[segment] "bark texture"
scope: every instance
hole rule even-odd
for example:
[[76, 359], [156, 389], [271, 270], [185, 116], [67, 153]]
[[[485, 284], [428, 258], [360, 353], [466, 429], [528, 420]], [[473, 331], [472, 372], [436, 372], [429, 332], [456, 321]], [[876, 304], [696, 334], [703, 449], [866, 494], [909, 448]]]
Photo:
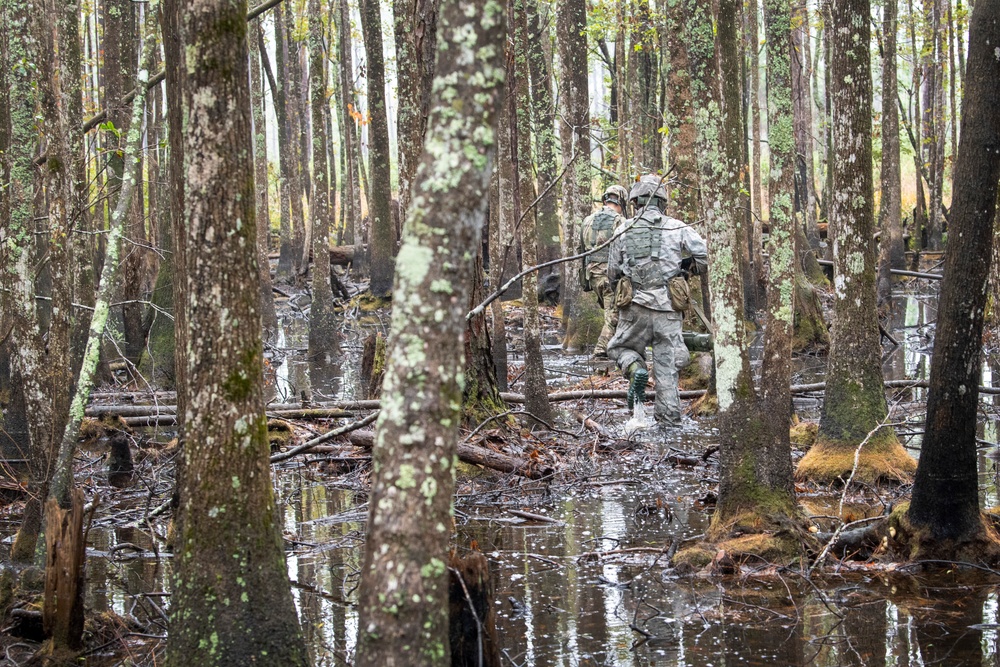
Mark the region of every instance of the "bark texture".
[[979, 513], [976, 440], [977, 407], [980, 379], [983, 318], [986, 302], [1000, 165], [1000, 62], [996, 55], [1000, 30], [1000, 0], [982, 0], [976, 3], [971, 20], [960, 145], [955, 172], [955, 191], [952, 209], [952, 224], [939, 304], [938, 324], [932, 358], [925, 434], [908, 519], [923, 532], [921, 547], [947, 554], [961, 543], [982, 536], [983, 528]]
[[334, 307], [331, 283], [329, 242], [330, 234], [331, 206], [329, 201], [328, 178], [326, 164], [327, 139], [324, 109], [327, 105], [327, 93], [322, 14], [319, 0], [310, 0], [309, 7], [310, 96], [313, 138], [312, 145], [313, 183], [311, 208], [313, 269], [311, 274], [312, 298], [309, 332], [309, 357], [315, 359], [321, 355], [325, 356], [335, 333]]
[[428, 135], [414, 184], [414, 194], [397, 263], [390, 353], [373, 456], [373, 472], [366, 553], [362, 570], [357, 666], [449, 665], [447, 560], [454, 484], [453, 466], [462, 399], [462, 338], [474, 258], [468, 250], [478, 245], [486, 208], [494, 150], [497, 106], [503, 92], [503, 6], [481, 0], [475, 4], [446, 0], [441, 6], [438, 43], [449, 47], [439, 52]]
[[885, 0], [882, 25], [883, 41], [882, 98], [882, 152], [880, 169], [881, 191], [879, 211], [880, 246], [879, 269], [879, 292], [881, 300], [887, 301], [891, 288], [889, 269], [904, 269], [905, 249], [903, 239], [901, 189], [899, 126], [899, 113], [896, 102], [897, 96], [896, 34], [898, 25], [897, 18], [897, 0]]
[[184, 102], [188, 124], [184, 138], [186, 159], [186, 320], [192, 333], [184, 357], [188, 390], [185, 417], [186, 438], [178, 513], [181, 517], [175, 547], [175, 580], [167, 654], [168, 664], [230, 665], [235, 664], [307, 665], [308, 657], [292, 601], [271, 482], [262, 389], [262, 350], [258, 294], [243, 287], [258, 280], [245, 1], [208, 0], [188, 4], [182, 19], [186, 68]]
[[[593, 201], [590, 157], [591, 153], [588, 72], [588, 50], [586, 32], [586, 3], [582, 0], [558, 0], [556, 7], [556, 37], [560, 66], [559, 70], [561, 114], [563, 119], [560, 131], [560, 141], [563, 167], [566, 171], [562, 183], [562, 256], [572, 256], [581, 223], [593, 210]], [[567, 344], [575, 339], [575, 319], [578, 314], [579, 289], [572, 273], [567, 272], [568, 264], [562, 264], [561, 296]]]
[[833, 4], [829, 36], [832, 41], [831, 90], [834, 157], [830, 217], [834, 233], [834, 313], [826, 392], [817, 443], [798, 465], [797, 476], [830, 483], [853, 470], [855, 450], [864, 442], [855, 479], [870, 481], [881, 478], [907, 480], [916, 465], [897, 441], [892, 427], [885, 426], [887, 407], [883, 386], [880, 338], [876, 310], [876, 271], [873, 239], [874, 231], [871, 139], [870, 0], [839, 0]]
[[371, 278], [369, 289], [373, 296], [381, 298], [390, 296], [393, 286], [393, 258], [395, 254], [395, 237], [391, 212], [391, 191], [388, 125], [385, 95], [384, 60], [382, 46], [381, 19], [378, 0], [361, 0], [361, 11], [363, 34], [367, 60], [366, 73], [368, 98], [369, 126], [369, 158], [371, 179], [367, 190], [371, 223], [370, 262]]

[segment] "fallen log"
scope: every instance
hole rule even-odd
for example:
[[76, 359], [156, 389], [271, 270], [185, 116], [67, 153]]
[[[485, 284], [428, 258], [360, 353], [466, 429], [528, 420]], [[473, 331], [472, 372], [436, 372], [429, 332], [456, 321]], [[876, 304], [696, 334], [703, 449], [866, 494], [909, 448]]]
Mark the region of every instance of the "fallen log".
[[[555, 470], [550, 466], [538, 465], [532, 462], [466, 443], [458, 443], [457, 452], [458, 458], [463, 462], [486, 467], [506, 473], [515, 473], [531, 479], [538, 479], [551, 475]], [[373, 447], [375, 435], [374, 431], [355, 431], [349, 435], [349, 439], [352, 444], [369, 449]]]

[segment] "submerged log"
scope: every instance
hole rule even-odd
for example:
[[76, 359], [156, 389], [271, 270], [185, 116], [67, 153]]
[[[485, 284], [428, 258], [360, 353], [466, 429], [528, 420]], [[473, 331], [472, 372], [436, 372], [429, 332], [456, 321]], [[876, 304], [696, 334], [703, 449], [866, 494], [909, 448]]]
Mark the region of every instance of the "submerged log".
[[[514, 457], [474, 445], [459, 442], [458, 447], [458, 458], [464, 462], [489, 468], [502, 472], [519, 474], [530, 479], [539, 479], [550, 475], [555, 471], [552, 467]], [[355, 431], [349, 435], [349, 439], [352, 444], [369, 449], [373, 448], [375, 435], [374, 431]]]

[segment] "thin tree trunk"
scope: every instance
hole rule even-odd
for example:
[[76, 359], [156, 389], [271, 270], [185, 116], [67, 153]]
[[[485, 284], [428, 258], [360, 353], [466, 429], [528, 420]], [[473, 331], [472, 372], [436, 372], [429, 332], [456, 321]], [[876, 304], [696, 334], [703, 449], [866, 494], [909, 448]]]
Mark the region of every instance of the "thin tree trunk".
[[696, 131], [694, 123], [694, 107], [691, 94], [691, 77], [687, 46], [683, 37], [684, 6], [681, 0], [668, 0], [665, 15], [671, 65], [668, 86], [668, 106], [672, 141], [670, 153], [674, 170], [673, 177], [678, 182], [670, 188], [671, 201], [678, 218], [689, 224], [699, 219], [701, 206], [698, 167], [696, 159]]
[[[499, 188], [500, 182], [500, 175], [503, 169], [503, 149], [505, 142], [504, 135], [510, 135], [503, 131], [505, 117], [502, 111], [499, 126], [501, 130], [498, 134], [498, 149], [497, 160], [500, 164], [494, 171], [490, 180], [489, 233], [488, 243], [489, 261], [489, 284], [494, 287], [503, 284], [503, 269], [500, 261], [503, 251], [503, 245], [501, 241], [501, 208]], [[492, 354], [498, 389], [502, 392], [508, 390], [508, 366], [505, 322], [501, 299], [496, 299], [490, 305], [490, 312], [492, 336]]]
[[[536, 265], [538, 244], [535, 211], [531, 204], [536, 199], [533, 179], [530, 134], [530, 120], [531, 100], [529, 89], [528, 42], [528, 23], [524, 0], [510, 0], [509, 19], [515, 30], [513, 47], [507, 57], [507, 103], [512, 106], [510, 111], [513, 155], [515, 167], [516, 188], [514, 192], [514, 219], [519, 223], [522, 252], [522, 262], [525, 267]], [[537, 274], [533, 272], [522, 277], [523, 331], [525, 363], [525, 384], [526, 410], [542, 421], [551, 423], [553, 413], [549, 403], [545, 372], [541, 351], [541, 333], [538, 308]]]
[[543, 42], [550, 40], [549, 21], [539, 13], [537, 0], [523, 0], [527, 13], [528, 49], [527, 56], [531, 80], [532, 116], [532, 126], [535, 136], [535, 159], [537, 166], [538, 191], [547, 193], [536, 205], [536, 213], [539, 262], [546, 262], [558, 258], [560, 251], [559, 237], [560, 233], [556, 194], [552, 186], [557, 176], [557, 140], [554, 123], [555, 117], [551, 71], [544, 52]]
[[[94, 374], [99, 360], [101, 344], [112, 298], [115, 291], [122, 236], [135, 185], [139, 178], [139, 158], [142, 148], [142, 122], [154, 39], [148, 34], [142, 64], [137, 76], [138, 92], [135, 97], [127, 138], [120, 196], [111, 220], [107, 244], [107, 255], [103, 268], [88, 341], [67, 421], [63, 430], [48, 492], [46, 519], [47, 535], [45, 617], [49, 622], [48, 632], [52, 635], [54, 650], [76, 649], [82, 643], [83, 615], [82, 559], [61, 560], [56, 551], [83, 548], [82, 519], [82, 503], [78, 497], [74, 499], [73, 464], [79, 430], [94, 381]], [[66, 525], [67, 513], [73, 505], [77, 505], [69, 515], [70, 525]], [[75, 41], [79, 38], [75, 31], [66, 37]]]
[[369, 289], [373, 296], [383, 298], [390, 296], [393, 282], [393, 258], [396, 254], [391, 205], [390, 161], [387, 112], [385, 97], [385, 81], [379, 0], [361, 0], [362, 27], [367, 61], [366, 72], [368, 99], [368, 109], [371, 120], [368, 126], [369, 142], [370, 180], [366, 188], [368, 198], [371, 229], [370, 257], [371, 261], [371, 278]]
[[891, 287], [889, 269], [903, 269], [905, 262], [905, 249], [903, 240], [899, 132], [899, 115], [896, 103], [897, 93], [896, 39], [897, 27], [897, 0], [885, 0], [883, 13], [882, 125], [881, 132], [882, 136], [881, 189], [879, 212], [879, 227], [881, 231], [879, 269], [879, 301], [888, 303]]
[[306, 665], [309, 660], [291, 596], [271, 480], [262, 390], [263, 366], [258, 293], [243, 288], [247, 280], [257, 280], [254, 192], [250, 114], [232, 114], [232, 109], [250, 110], [245, 1], [208, 0], [186, 8], [183, 18], [184, 51], [187, 61], [184, 103], [189, 124], [185, 136], [187, 278], [191, 285], [185, 304], [187, 322], [194, 333], [183, 354], [187, 376], [186, 470], [180, 486], [180, 532], [176, 534], [175, 576], [167, 654], [168, 664], [247, 664], [263, 661], [271, 664]]
[[321, 358], [328, 352], [335, 332], [333, 295], [330, 282], [330, 262], [329, 245], [331, 213], [329, 205], [326, 166], [327, 140], [324, 109], [327, 105], [327, 91], [324, 62], [322, 11], [319, 0], [309, 0], [309, 22], [310, 82], [313, 134], [313, 191], [310, 212], [312, 220], [312, 244], [313, 268], [311, 277], [312, 295], [309, 332], [309, 355], [311, 359]]
[[268, 257], [270, 248], [270, 215], [268, 191], [268, 166], [265, 113], [265, 104], [263, 95], [261, 55], [260, 44], [263, 43], [261, 19], [256, 19], [251, 23], [249, 41], [254, 133], [253, 138], [257, 233], [256, 242], [258, 251], [260, 310], [264, 334], [267, 339], [277, 334], [278, 325], [272, 290], [272, 284]]
[[287, 55], [284, 32], [283, 9], [280, 4], [274, 9], [275, 59], [276, 73], [272, 73], [266, 49], [263, 40], [263, 31], [259, 36], [259, 51], [271, 89], [278, 129], [280, 218], [279, 235], [279, 257], [277, 271], [278, 277], [287, 279], [293, 276], [293, 227], [299, 218], [295, 218], [293, 211], [293, 200], [298, 190], [296, 186], [294, 153], [288, 108], [286, 84], [288, 77], [286, 65]]
[[[448, 637], [448, 578], [447, 559], [454, 478], [453, 466], [460, 414], [459, 377], [463, 369], [462, 337], [474, 262], [468, 251], [480, 244], [480, 231], [485, 218], [498, 103], [503, 95], [503, 11], [445, 0], [439, 17], [442, 39], [450, 42], [449, 50], [440, 52], [428, 137], [415, 182], [412, 207], [399, 256], [389, 365], [385, 381], [385, 395], [399, 397], [397, 410], [382, 409], [377, 428], [367, 541], [360, 590], [359, 644], [356, 663], [359, 667], [411, 665], [417, 655], [423, 665], [451, 665]], [[446, 101], [452, 99], [466, 100], [459, 111]], [[449, 40], [450, 35], [463, 35], [463, 40]], [[414, 431], [415, 420], [425, 425]]]
[[302, 284], [308, 269], [306, 256], [306, 217], [302, 202], [309, 176], [308, 165], [308, 155], [304, 155], [303, 127], [307, 114], [303, 104], [302, 66], [300, 56], [300, 45], [296, 37], [296, 4], [285, 5], [283, 16], [285, 20], [281, 26], [276, 25], [275, 30], [283, 30], [283, 45], [284, 67], [278, 66], [285, 74], [287, 86], [285, 101], [291, 178], [289, 184], [291, 219], [291, 260], [295, 284]]
[[394, 32], [396, 48], [398, 109], [397, 126], [400, 224], [404, 224], [409, 206], [411, 185], [421, 155], [429, 108], [437, 44], [436, 35], [438, 0], [393, 0]]
[[[755, 221], [751, 246], [758, 249], [762, 242], [762, 227], [760, 223], [762, 211], [761, 150], [760, 82], [759, 80], [760, 62], [759, 52], [760, 46], [758, 23], [759, 4], [757, 0], [748, 0], [746, 8], [748, 29], [747, 48], [749, 60], [752, 156], [751, 169], [751, 208]], [[757, 263], [758, 271], [763, 268]]]
[[815, 209], [812, 127], [812, 113], [810, 85], [808, 44], [810, 39], [807, 7], [803, 4], [796, 3], [792, 10], [792, 35], [794, 47], [791, 59], [792, 92], [795, 112], [794, 134], [796, 155], [798, 203], [802, 213], [807, 239], [814, 250], [820, 247], [820, 238]]
[[[342, 171], [345, 185], [344, 190], [345, 221], [344, 244], [361, 244], [361, 238], [356, 229], [360, 221], [360, 186], [358, 180], [358, 138], [356, 134], [356, 125], [351, 112], [357, 112], [354, 107], [353, 64], [349, 9], [347, 0], [336, 0], [339, 9], [338, 34], [338, 52], [340, 92], [341, 96], [339, 112], [343, 142], [344, 167]], [[355, 261], [354, 266], [355, 271], [366, 268], [363, 258], [361, 262]]]
[[[563, 177], [562, 246], [563, 257], [571, 255], [579, 233], [579, 225], [593, 210], [592, 178], [590, 158], [591, 154], [588, 73], [588, 53], [586, 31], [586, 4], [581, 0], [558, 0], [556, 8], [556, 37], [560, 66], [559, 73], [561, 110], [564, 124], [561, 133], [562, 165], [566, 171]], [[579, 288], [564, 263], [561, 284], [561, 295], [566, 344], [576, 339], [575, 321], [578, 317]]]
[[[767, 71], [768, 109], [770, 231], [768, 241], [769, 267], [767, 302], [767, 319], [761, 380], [761, 395], [771, 438], [784, 447], [789, 447], [788, 438], [791, 415], [791, 386], [795, 280], [795, 226], [793, 201], [796, 155], [795, 122], [790, 63], [797, 55], [789, 0], [765, 0], [765, 31], [767, 47]], [[787, 456], [781, 458], [782, 468], [780, 475], [789, 483], [792, 478], [791, 459]]]

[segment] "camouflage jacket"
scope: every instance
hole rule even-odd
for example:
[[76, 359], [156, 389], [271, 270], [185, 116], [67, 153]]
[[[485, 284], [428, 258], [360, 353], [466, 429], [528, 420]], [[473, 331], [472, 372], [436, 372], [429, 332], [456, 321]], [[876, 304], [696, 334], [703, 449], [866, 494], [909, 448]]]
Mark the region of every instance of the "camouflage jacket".
[[681, 221], [667, 216], [654, 209], [648, 209], [625, 224], [631, 225], [626, 232], [612, 243], [609, 257], [608, 272], [609, 280], [615, 281], [624, 275], [632, 281], [634, 292], [633, 303], [658, 311], [672, 311], [667, 281], [680, 273], [682, 259], [689, 256], [693, 258], [699, 273], [707, 270], [707, 249], [704, 240], [690, 227]]
[[[604, 206], [601, 210], [587, 217], [582, 223], [578, 252], [584, 252], [607, 242], [626, 220], [610, 206]], [[583, 259], [586, 276], [589, 280], [595, 274], [606, 275], [609, 252], [609, 248], [604, 248]]]

